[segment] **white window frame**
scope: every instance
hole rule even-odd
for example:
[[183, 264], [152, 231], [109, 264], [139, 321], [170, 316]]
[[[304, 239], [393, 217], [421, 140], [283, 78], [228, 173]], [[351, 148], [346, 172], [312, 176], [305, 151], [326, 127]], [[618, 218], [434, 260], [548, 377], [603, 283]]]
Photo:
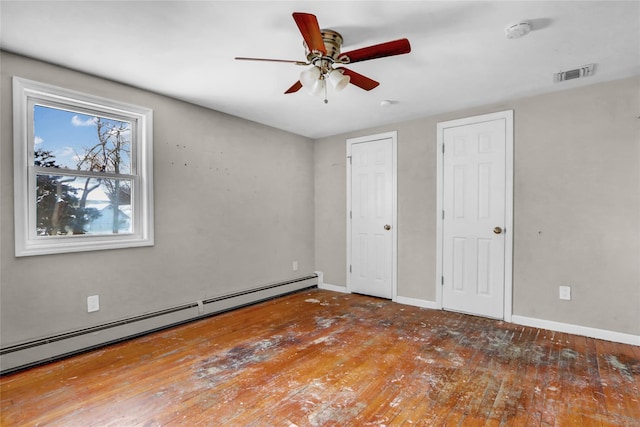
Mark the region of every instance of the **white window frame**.
[[[153, 113], [151, 109], [108, 99], [29, 80], [13, 76], [14, 185], [15, 256], [26, 256], [146, 246], [154, 245], [153, 208]], [[129, 121], [132, 125], [131, 158], [132, 198], [132, 233], [118, 234], [62, 236], [36, 236], [36, 177], [37, 171], [34, 165], [34, 144], [33, 107], [34, 102], [59, 108]], [[61, 169], [55, 169], [62, 175], [86, 175], [77, 171]]]

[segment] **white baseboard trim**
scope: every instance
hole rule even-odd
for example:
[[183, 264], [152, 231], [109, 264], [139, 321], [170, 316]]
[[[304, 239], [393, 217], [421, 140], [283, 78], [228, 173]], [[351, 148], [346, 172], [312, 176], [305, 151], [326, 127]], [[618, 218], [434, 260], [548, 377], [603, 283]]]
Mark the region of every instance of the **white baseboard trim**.
[[432, 301], [424, 300], [413, 298], [397, 296], [395, 302], [401, 304], [414, 306], [422, 308], [434, 309], [438, 309], [436, 302]]
[[324, 283], [323, 272], [321, 271], [317, 271], [313, 272], [317, 275], [318, 284], [317, 285], [319, 289], [327, 290], [336, 292], [345, 293], [351, 293], [347, 290], [346, 286], [332, 285], [333, 284]]
[[318, 288], [321, 289], [326, 290], [343, 293], [350, 293], [345, 286], [341, 286], [324, 283], [320, 284], [318, 284]]
[[[516, 315], [512, 315], [510, 323], [531, 327], [567, 333], [615, 342], [633, 345], [640, 346], [640, 335], [636, 335], [600, 329], [577, 325]], [[400, 304], [409, 305], [423, 308], [439, 310], [437, 302], [401, 296], [396, 296], [394, 301]], [[334, 285], [322, 282], [323, 276], [322, 272], [316, 271], [318, 278], [318, 288], [321, 289], [343, 293], [350, 293], [345, 286]]]
[[578, 335], [615, 342], [640, 346], [640, 335], [629, 334], [583, 326], [552, 321], [515, 315], [512, 315], [512, 323], [530, 327], [545, 329]]

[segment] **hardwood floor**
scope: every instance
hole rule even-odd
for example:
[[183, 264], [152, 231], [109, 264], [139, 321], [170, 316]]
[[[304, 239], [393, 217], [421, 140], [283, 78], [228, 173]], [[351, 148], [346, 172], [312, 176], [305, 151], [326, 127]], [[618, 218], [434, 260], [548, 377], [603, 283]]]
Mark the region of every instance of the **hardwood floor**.
[[291, 295], [6, 376], [0, 379], [1, 425], [120, 426], [360, 426], [431, 425], [464, 426], [504, 425], [514, 426], [640, 426], [640, 348], [453, 313], [416, 308], [366, 296], [342, 294], [314, 289]]

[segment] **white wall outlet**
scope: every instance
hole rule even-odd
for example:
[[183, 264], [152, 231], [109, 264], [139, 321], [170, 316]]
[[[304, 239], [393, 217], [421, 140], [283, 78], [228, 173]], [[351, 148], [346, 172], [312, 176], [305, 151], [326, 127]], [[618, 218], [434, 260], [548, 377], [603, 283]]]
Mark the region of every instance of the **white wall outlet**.
[[94, 312], [99, 311], [99, 295], [95, 295], [87, 297], [87, 311], [90, 312]]
[[298, 261], [293, 261], [293, 267], [292, 265], [293, 271], [298, 271]]
[[571, 300], [571, 287], [569, 286], [559, 286], [559, 299], [564, 300]]

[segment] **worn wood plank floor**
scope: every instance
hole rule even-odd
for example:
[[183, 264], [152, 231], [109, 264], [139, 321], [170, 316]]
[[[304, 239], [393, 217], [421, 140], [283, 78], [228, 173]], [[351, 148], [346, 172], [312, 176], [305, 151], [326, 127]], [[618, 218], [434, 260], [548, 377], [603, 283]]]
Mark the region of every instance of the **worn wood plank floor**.
[[0, 379], [1, 425], [124, 426], [365, 426], [369, 425], [522, 426], [640, 426], [640, 351], [637, 347], [514, 325], [477, 317], [400, 305], [389, 301], [358, 295], [347, 295], [314, 289], [291, 295], [6, 376]]

